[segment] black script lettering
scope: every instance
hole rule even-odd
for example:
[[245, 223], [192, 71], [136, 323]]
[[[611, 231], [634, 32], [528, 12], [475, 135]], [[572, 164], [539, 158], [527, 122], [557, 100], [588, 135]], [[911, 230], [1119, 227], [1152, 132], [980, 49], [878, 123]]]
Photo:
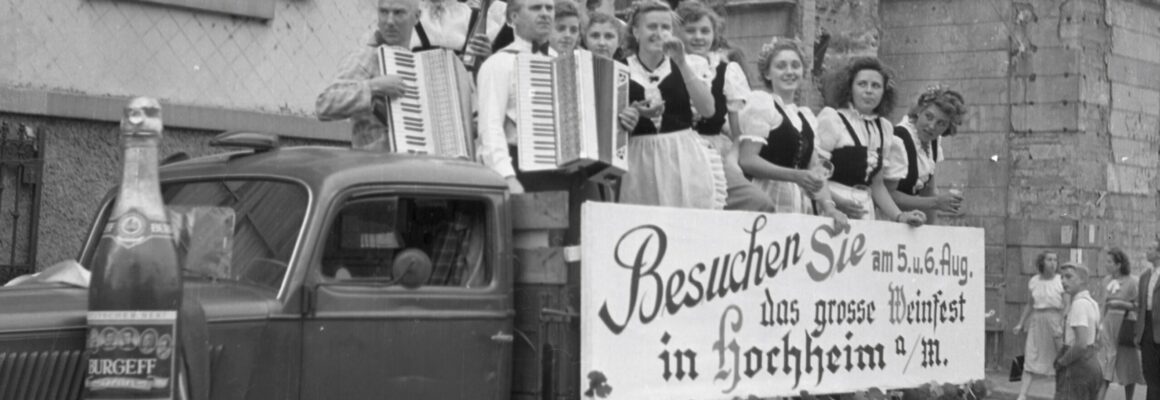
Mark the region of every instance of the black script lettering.
[[945, 243], [941, 249], [941, 259], [939, 263], [941, 267], [943, 275], [959, 277], [958, 283], [961, 287], [966, 284], [971, 275], [968, 264], [968, 258], [965, 256], [960, 256], [953, 254], [952, 249], [949, 243]]
[[858, 265], [865, 254], [865, 237], [861, 234], [856, 235], [851, 243], [849, 238], [843, 238], [837, 255], [828, 242], [819, 239], [819, 233], [825, 232], [830, 240], [843, 232], [838, 231], [827, 225], [820, 225], [811, 236], [811, 246], [813, 250], [824, 257], [827, 262], [823, 269], [819, 269], [813, 262], [807, 263], [807, 272], [813, 281], [820, 282], [825, 280], [835, 273], [840, 273], [849, 265]]
[[[729, 339], [727, 344], [726, 327], [731, 311], [737, 315], [736, 321], [730, 324], [731, 333], [738, 333], [743, 325], [743, 315], [740, 308], [735, 305], [729, 305], [722, 314], [719, 324], [719, 339], [713, 343], [712, 349], [718, 353], [719, 361], [718, 367], [719, 371], [715, 376], [714, 381], [728, 380], [732, 375], [732, 380], [728, 389], [722, 391], [727, 394], [734, 390], [740, 380], [739, 369], [739, 352], [740, 346], [737, 344], [736, 339]], [[730, 353], [732, 360], [732, 369], [725, 369], [727, 359], [726, 350]]]
[[770, 289], [764, 289], [765, 299], [761, 305], [762, 311], [762, 318], [761, 323], [763, 327], [794, 325], [798, 323], [800, 316], [797, 298], [791, 301], [783, 299], [774, 301]]
[[[695, 380], [699, 375], [696, 371], [696, 352], [690, 349], [678, 350], [671, 352], [666, 349], [659, 354], [658, 358], [662, 360], [663, 368], [662, 378], [666, 381], [675, 376], [679, 380], [683, 380], [687, 375], [691, 380]], [[671, 339], [671, 335], [666, 331], [661, 338], [661, 343], [667, 345]], [[675, 358], [675, 374], [672, 372], [671, 363]], [[686, 361], [687, 359], [688, 371], [686, 373]]]
[[[650, 279], [655, 298], [653, 302], [653, 310], [651, 314], [645, 312], [643, 301], [640, 307], [640, 316], [642, 323], [646, 324], [654, 318], [661, 309], [661, 297], [664, 293], [661, 278], [655, 271], [660, 264], [664, 257], [667, 245], [667, 235], [660, 227], [653, 225], [644, 225], [628, 231], [619, 239], [615, 249], [615, 260], [619, 266], [632, 271], [629, 297], [623, 323], [618, 323], [613, 318], [606, 302], [602, 305], [599, 315], [603, 323], [615, 334], [621, 333], [631, 320], [641, 292], [642, 281], [646, 278]], [[631, 237], [638, 232], [645, 237], [636, 248], [635, 256], [631, 264], [625, 262], [621, 257], [621, 246]], [[646, 254], [654, 237], [658, 240], [654, 259], [650, 262], [645, 261]]]
[[957, 299], [948, 301], [943, 297], [944, 293], [940, 290], [924, 298], [921, 290], [915, 290], [914, 301], [907, 300], [904, 286], [891, 284], [887, 286], [890, 293], [890, 323], [916, 325], [928, 324], [932, 326], [932, 330], [937, 331], [937, 327], [941, 324], [960, 322], [965, 321], [965, 295], [960, 293]]
[[828, 325], [846, 325], [873, 324], [876, 307], [874, 301], [852, 300], [819, 300], [815, 302], [815, 310], [814, 317], [815, 329], [810, 333], [814, 337], [819, 337]]

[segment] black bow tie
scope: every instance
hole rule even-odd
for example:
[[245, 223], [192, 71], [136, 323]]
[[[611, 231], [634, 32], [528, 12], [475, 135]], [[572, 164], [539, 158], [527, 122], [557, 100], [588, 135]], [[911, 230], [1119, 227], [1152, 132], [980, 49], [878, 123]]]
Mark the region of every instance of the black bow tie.
[[649, 79], [650, 83], [654, 83], [659, 81], [661, 79], [657, 76], [649, 76]]
[[532, 52], [544, 55], [549, 55], [548, 50], [549, 50], [549, 46], [548, 42], [544, 42], [540, 44], [532, 43]]

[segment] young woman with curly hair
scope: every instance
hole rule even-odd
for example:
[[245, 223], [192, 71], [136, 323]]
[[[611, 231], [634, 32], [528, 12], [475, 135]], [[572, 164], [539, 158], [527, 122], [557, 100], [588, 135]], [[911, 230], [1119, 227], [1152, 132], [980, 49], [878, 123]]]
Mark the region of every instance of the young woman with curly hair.
[[726, 197], [726, 185], [721, 157], [692, 127], [698, 116], [712, 115], [715, 109], [713, 96], [701, 77], [708, 69], [707, 61], [702, 57], [688, 54], [683, 42], [673, 33], [678, 26], [676, 15], [668, 5], [654, 0], [646, 0], [637, 4], [628, 22], [630, 32], [627, 44], [630, 54], [627, 59], [632, 80], [644, 87], [644, 101], [634, 105], [641, 110], [641, 116], [629, 138], [628, 149], [629, 169], [622, 178], [620, 199], [622, 203], [708, 209], [723, 209]]
[[843, 68], [828, 76], [824, 84], [827, 107], [818, 114], [818, 151], [833, 164], [829, 188], [837, 207], [852, 218], [890, 220], [915, 226], [925, 224], [926, 214], [919, 210], [903, 211], [899, 209], [884, 183], [884, 160], [891, 157], [888, 139], [893, 137], [893, 124], [883, 116], [893, 109], [896, 94], [890, 72], [876, 57], [860, 57], [852, 60]]
[[893, 136], [888, 139], [890, 149], [885, 164], [885, 184], [900, 210], [921, 210], [927, 214], [929, 222], [933, 222], [936, 211], [958, 214], [962, 203], [962, 195], [954, 192], [939, 193], [935, 184], [936, 163], [944, 157], [940, 138], [954, 135], [967, 110], [962, 95], [953, 90], [938, 86], [928, 89], [920, 95], [916, 103], [894, 129]]

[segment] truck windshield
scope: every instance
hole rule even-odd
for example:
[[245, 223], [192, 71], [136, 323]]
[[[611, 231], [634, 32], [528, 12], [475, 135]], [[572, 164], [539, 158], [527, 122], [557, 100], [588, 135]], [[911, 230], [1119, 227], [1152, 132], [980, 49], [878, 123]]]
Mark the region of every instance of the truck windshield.
[[163, 198], [170, 211], [171, 224], [176, 227], [179, 256], [184, 258], [183, 267], [187, 275], [240, 281], [277, 290], [287, 270], [306, 212], [308, 198], [306, 189], [297, 184], [276, 180], [236, 179], [169, 183], [161, 185]]
[[[174, 239], [185, 277], [221, 280], [232, 280], [277, 291], [286, 272], [305, 217], [308, 198], [307, 190], [299, 184], [284, 181], [253, 179], [230, 179], [175, 182], [163, 183], [161, 189], [174, 233]], [[97, 226], [106, 225], [104, 219]]]

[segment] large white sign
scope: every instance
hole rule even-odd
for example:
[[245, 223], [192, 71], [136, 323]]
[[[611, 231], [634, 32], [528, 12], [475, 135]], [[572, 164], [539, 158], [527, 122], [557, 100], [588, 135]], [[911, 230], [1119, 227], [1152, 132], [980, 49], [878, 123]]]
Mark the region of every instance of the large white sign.
[[581, 381], [586, 397], [621, 399], [724, 399], [799, 395], [801, 391], [829, 393], [912, 387], [931, 382], [958, 383], [984, 378], [984, 234], [982, 228], [934, 227], [911, 228], [897, 223], [852, 221], [849, 231], [836, 231], [830, 219], [802, 215], [661, 208], [588, 202], [584, 205], [582, 231]]

